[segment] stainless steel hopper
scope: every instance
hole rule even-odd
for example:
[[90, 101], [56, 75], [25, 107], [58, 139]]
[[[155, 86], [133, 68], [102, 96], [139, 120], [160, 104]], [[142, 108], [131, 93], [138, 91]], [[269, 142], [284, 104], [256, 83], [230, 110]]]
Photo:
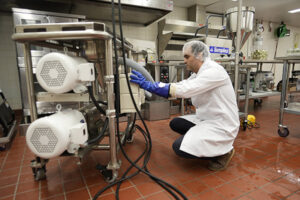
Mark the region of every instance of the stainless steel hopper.
[[[241, 28], [241, 35], [240, 48], [242, 48], [245, 43], [253, 30], [253, 25], [255, 9], [254, 7], [242, 7]], [[227, 33], [229, 36], [233, 41], [233, 45], [235, 48], [236, 44], [235, 39], [236, 39], [237, 33], [237, 25], [238, 13], [238, 9], [239, 8], [235, 7], [227, 10], [225, 14], [226, 18], [226, 29]]]

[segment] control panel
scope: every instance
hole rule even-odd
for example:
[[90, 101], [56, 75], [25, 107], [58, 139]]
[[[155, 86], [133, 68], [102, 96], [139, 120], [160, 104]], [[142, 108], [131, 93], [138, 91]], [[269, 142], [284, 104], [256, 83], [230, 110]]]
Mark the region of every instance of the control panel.
[[169, 67], [167, 66], [160, 66], [160, 82], [169, 83]]

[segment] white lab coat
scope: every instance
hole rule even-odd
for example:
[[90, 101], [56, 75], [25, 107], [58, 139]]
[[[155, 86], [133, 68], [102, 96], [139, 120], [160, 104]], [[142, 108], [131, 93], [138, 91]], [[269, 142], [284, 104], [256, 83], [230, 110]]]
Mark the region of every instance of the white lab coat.
[[177, 83], [172, 83], [172, 87], [175, 87], [175, 96], [179, 98], [191, 98], [192, 102], [196, 109], [196, 114], [183, 116], [181, 117], [196, 124], [185, 134], [181, 145], [180, 150], [199, 157], [213, 157], [225, 154], [233, 148], [233, 143], [238, 133], [240, 124], [236, 99], [233, 87], [229, 77], [227, 73], [222, 66], [211, 60], [207, 59], [200, 68], [197, 74], [195, 73], [191, 75], [188, 79]]

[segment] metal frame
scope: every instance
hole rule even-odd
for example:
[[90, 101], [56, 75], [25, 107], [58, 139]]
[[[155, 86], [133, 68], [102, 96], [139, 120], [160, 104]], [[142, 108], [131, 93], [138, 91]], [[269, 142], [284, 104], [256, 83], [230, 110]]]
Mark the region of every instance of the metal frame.
[[[49, 46], [48, 40], [55, 40], [104, 40], [105, 52], [105, 63], [106, 73], [104, 77], [107, 87], [107, 97], [108, 107], [106, 111], [106, 115], [109, 120], [109, 145], [100, 145], [94, 149], [110, 150], [110, 155], [111, 159], [106, 169], [112, 170], [112, 179], [109, 181], [114, 181], [118, 175], [118, 170], [120, 167], [120, 162], [118, 161], [117, 154], [118, 147], [117, 146], [115, 130], [115, 96], [113, 88], [114, 88], [113, 60], [112, 43], [112, 37], [107, 31], [98, 31], [93, 28], [100, 25], [105, 27], [105, 24], [93, 22], [85, 22], [81, 23], [72, 23], [50, 24], [24, 25], [20, 25], [16, 27], [16, 33], [12, 37], [15, 41], [23, 43], [24, 54], [25, 58], [25, 65], [27, 85], [28, 99], [30, 103], [31, 123], [38, 118], [36, 106], [36, 97], [34, 92], [32, 67], [30, 45], [39, 43], [37, 44], [44, 46]], [[76, 27], [78, 24], [86, 27], [92, 27], [84, 30], [74, 31], [59, 31], [59, 29], [65, 26], [72, 26], [72, 24]], [[23, 31], [28, 28], [38, 29], [42, 27], [47, 27], [47, 32], [29, 32]], [[42, 160], [44, 159], [37, 158], [37, 162], [33, 163], [33, 168], [37, 168], [47, 163]], [[124, 136], [122, 136], [123, 140]]]
[[287, 100], [287, 93], [289, 80], [289, 76], [291, 67], [291, 64], [300, 63], [300, 56], [291, 56], [287, 57], [282, 57], [276, 58], [283, 60], [283, 64], [282, 81], [282, 88], [280, 102], [279, 119], [278, 130], [278, 134], [283, 137], [286, 137], [289, 133], [289, 131], [287, 126], [283, 124], [284, 114], [285, 112], [293, 114], [300, 115], [300, 105], [296, 103], [292, 104], [289, 107], [289, 104]]

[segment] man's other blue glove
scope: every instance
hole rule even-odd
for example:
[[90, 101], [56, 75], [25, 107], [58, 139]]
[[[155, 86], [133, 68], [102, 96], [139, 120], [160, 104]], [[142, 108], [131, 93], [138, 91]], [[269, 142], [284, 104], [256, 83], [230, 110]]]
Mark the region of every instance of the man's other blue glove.
[[166, 83], [158, 82], [152, 83], [151, 81], [147, 81], [145, 77], [140, 73], [136, 71], [132, 70], [133, 75], [130, 75], [131, 80], [129, 81], [138, 84], [140, 87], [150, 92], [163, 97], [168, 98], [169, 96], [169, 92], [170, 84]]

